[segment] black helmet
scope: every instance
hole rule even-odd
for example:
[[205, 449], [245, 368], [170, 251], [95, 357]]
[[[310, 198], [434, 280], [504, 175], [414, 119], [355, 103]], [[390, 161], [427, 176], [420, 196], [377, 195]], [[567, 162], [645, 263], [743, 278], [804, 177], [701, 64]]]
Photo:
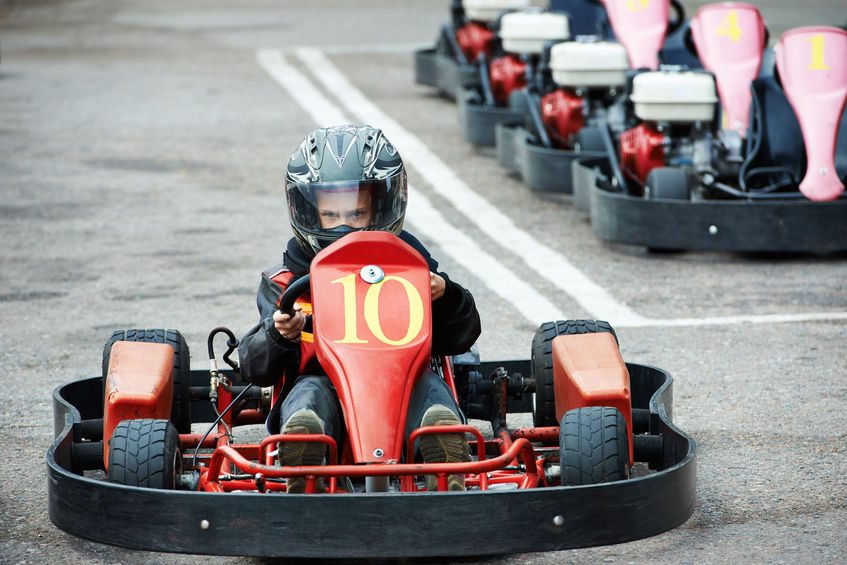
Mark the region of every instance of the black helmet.
[[380, 130], [369, 126], [346, 125], [317, 129], [309, 132], [290, 157], [286, 173], [286, 192], [290, 221], [298, 244], [308, 256], [312, 256], [347, 233], [359, 230], [388, 231], [398, 235], [402, 231], [407, 199], [407, 183], [405, 169], [400, 155]]

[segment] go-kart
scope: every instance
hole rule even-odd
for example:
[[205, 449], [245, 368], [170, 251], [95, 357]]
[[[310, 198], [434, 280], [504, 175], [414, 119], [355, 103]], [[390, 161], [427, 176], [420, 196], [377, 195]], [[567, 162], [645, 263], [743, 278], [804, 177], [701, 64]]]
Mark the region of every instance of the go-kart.
[[548, 44], [566, 40], [571, 37], [570, 20], [568, 14], [558, 11], [528, 10], [503, 13], [498, 19], [496, 25], [496, 38], [492, 42], [492, 55], [483, 53], [478, 57], [479, 85], [460, 89], [458, 99], [459, 120], [463, 130], [464, 139], [478, 146], [495, 146], [495, 124], [523, 119], [524, 110], [511, 103], [512, 95], [538, 79], [545, 49]]
[[[545, 50], [539, 72], [525, 88], [514, 92], [509, 102], [510, 107], [523, 110], [521, 120], [501, 121], [494, 126], [498, 161], [501, 166], [518, 174], [531, 189], [572, 193], [571, 163], [578, 157], [600, 155], [606, 150], [599, 128], [608, 127], [615, 134], [624, 130], [625, 85], [630, 69], [656, 69], [660, 63], [699, 68], [701, 63], [685, 47], [683, 41], [688, 26], [681, 4], [668, 0], [646, 3], [607, 0], [596, 4], [583, 0], [583, 3], [595, 8], [593, 24], [575, 33], [575, 40], [557, 43]], [[671, 8], [677, 13], [671, 18]]]
[[[771, 53], [765, 49], [767, 34], [760, 14], [753, 5], [735, 2], [704, 5], [692, 20], [690, 43], [710, 73], [663, 69], [634, 75], [628, 93], [628, 129], [617, 136], [607, 128], [602, 129], [607, 155], [576, 160], [573, 165], [574, 190], [590, 210], [592, 229], [601, 239], [634, 244], [661, 250], [712, 250], [786, 252], [828, 252], [847, 249], [847, 200], [842, 196], [847, 172], [847, 33], [843, 29], [823, 26], [796, 28], [785, 32]], [[666, 93], [677, 92], [672, 100]]]
[[[695, 442], [672, 424], [672, 377], [661, 369], [622, 361], [613, 329], [608, 323], [582, 320], [544, 323], [534, 335], [531, 360], [482, 362], [474, 352], [432, 359], [429, 266], [419, 253], [391, 233], [355, 231], [316, 255], [308, 275], [291, 284], [281, 298], [280, 308], [287, 311], [301, 293], [309, 293], [313, 307], [311, 332], [318, 359], [336, 388], [347, 428], [343, 445], [324, 435], [272, 434], [252, 443], [235, 441], [236, 433], [253, 430], [270, 414], [282, 388], [260, 389], [239, 380], [237, 363], [229, 357], [238, 343], [231, 331], [217, 327], [208, 337], [211, 371], [188, 370], [188, 348], [178, 331], [117, 331], [104, 350], [104, 375], [71, 382], [53, 391], [55, 440], [47, 452], [49, 516], [60, 529], [84, 538], [138, 549], [188, 553], [299, 557], [393, 557], [475, 555], [554, 550], [622, 542], [657, 534], [683, 523], [695, 509]], [[422, 427], [404, 439], [406, 408], [416, 378], [430, 366], [446, 380], [468, 419], [484, 421], [481, 428], [466, 424]], [[465, 433], [470, 439], [470, 461], [422, 464], [415, 456], [414, 439], [433, 433]], [[327, 446], [326, 465], [280, 467], [275, 455], [282, 442], [318, 442]], [[214, 337], [227, 334], [226, 369], [219, 369], [214, 355]], [[533, 427], [507, 428], [506, 416], [533, 412]], [[306, 494], [285, 494], [289, 477], [306, 477]], [[448, 475], [463, 475], [467, 491], [446, 493]], [[521, 536], [502, 535], [520, 523]], [[434, 477], [438, 491], [428, 490], [426, 477]]]
[[433, 47], [418, 50], [414, 53], [415, 83], [436, 87], [441, 94], [451, 99], [455, 99], [460, 88], [472, 88], [478, 86], [480, 79], [478, 62], [481, 56], [490, 58], [494, 48], [495, 32], [493, 27], [501, 13], [530, 7], [530, 0], [453, 0], [450, 9], [451, 13], [450, 22], [442, 26]]

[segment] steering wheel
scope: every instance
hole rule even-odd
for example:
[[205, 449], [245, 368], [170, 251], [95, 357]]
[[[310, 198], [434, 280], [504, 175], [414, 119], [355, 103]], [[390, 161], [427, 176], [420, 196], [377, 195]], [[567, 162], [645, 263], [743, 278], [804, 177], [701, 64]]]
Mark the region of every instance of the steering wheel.
[[310, 287], [310, 275], [307, 274], [288, 285], [284, 292], [279, 303], [278, 308], [283, 314], [294, 315], [293, 306], [297, 299], [308, 291]]

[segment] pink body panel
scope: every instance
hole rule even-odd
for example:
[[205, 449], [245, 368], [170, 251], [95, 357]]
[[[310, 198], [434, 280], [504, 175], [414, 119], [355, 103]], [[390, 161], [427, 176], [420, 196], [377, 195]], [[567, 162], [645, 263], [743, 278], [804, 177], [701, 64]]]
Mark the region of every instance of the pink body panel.
[[718, 92], [725, 118], [724, 128], [736, 131], [744, 137], [748, 128], [751, 97], [750, 83], [757, 77], [760, 68], [767, 34], [763, 19], [757, 8], [750, 4], [735, 2], [721, 2], [701, 7], [691, 21], [690, 26], [694, 43], [703, 66], [715, 75]]
[[837, 175], [834, 162], [836, 139], [839, 123], [847, 101], [847, 32], [839, 28], [824, 26], [808, 26], [786, 31], [775, 48], [776, 62], [783, 89], [799, 121], [806, 149], [807, 169], [805, 177], [798, 188], [810, 200], [823, 201], [835, 199], [845, 190]]
[[659, 65], [658, 54], [664, 42], [668, 24], [670, 0], [602, 0], [616, 38], [624, 47], [628, 56], [630, 67], [634, 69], [647, 68], [655, 71]]

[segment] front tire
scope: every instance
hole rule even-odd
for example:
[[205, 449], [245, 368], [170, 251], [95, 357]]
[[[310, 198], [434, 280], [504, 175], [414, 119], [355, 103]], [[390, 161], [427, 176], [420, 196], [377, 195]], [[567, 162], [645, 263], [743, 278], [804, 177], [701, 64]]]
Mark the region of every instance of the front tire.
[[629, 440], [626, 421], [620, 411], [613, 407], [592, 406], [569, 410], [562, 419], [560, 430], [560, 461], [563, 486], [587, 485], [627, 479], [629, 475]]
[[533, 339], [531, 358], [531, 373], [535, 381], [535, 404], [533, 410], [533, 419], [535, 427], [546, 427], [558, 425], [555, 410], [552, 340], [559, 335], [567, 335], [606, 332], [611, 333], [617, 342], [617, 338], [614, 330], [608, 322], [591, 320], [560, 320], [555, 322], [547, 322], [538, 327]]
[[122, 420], [115, 428], [110, 439], [108, 477], [109, 481], [123, 485], [173, 490], [176, 485], [176, 476], [181, 473], [182, 459], [179, 444], [179, 435], [170, 421], [153, 419]]

